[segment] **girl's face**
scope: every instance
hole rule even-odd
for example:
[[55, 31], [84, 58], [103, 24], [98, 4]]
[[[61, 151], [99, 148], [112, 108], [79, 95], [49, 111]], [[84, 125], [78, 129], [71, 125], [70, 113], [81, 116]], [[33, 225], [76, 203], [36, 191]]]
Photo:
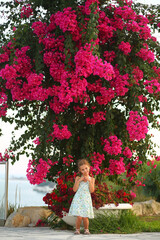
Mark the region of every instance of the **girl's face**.
[[88, 165], [84, 164], [85, 165], [80, 166], [79, 170], [83, 176], [88, 176], [89, 174], [90, 167]]

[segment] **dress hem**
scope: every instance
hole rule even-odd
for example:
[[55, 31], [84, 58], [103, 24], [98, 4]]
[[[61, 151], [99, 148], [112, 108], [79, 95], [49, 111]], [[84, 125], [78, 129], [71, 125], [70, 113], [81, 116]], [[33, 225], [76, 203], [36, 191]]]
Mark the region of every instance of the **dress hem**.
[[86, 218], [93, 219], [94, 217], [95, 216], [91, 217], [87, 216], [83, 216], [76, 214], [78, 215], [74, 215], [68, 214], [68, 216], [72, 216], [76, 217], [79, 216], [83, 218]]

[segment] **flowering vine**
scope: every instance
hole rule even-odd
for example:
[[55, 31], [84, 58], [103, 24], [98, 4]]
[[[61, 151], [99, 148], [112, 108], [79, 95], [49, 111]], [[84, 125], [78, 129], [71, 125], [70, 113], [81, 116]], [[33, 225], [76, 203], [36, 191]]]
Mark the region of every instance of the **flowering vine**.
[[[158, 12], [153, 16], [148, 15], [149, 8], [141, 15], [137, 6], [133, 1], [117, 0], [115, 5], [112, 1], [108, 1], [104, 7], [104, 1], [88, 0], [75, 3], [77, 1], [51, 1], [43, 2], [26, 0], [26, 2], [18, 1], [8, 5], [12, 11], [8, 18], [6, 28], [14, 21], [14, 25], [7, 39], [3, 32], [4, 29], [0, 28], [1, 33], [0, 37], [4, 42], [0, 50], [0, 118], [4, 121], [15, 122], [18, 129], [25, 126], [27, 130], [19, 139], [13, 137], [8, 153], [13, 162], [17, 160], [22, 153], [32, 150], [27, 172], [27, 177], [32, 184], [38, 184], [46, 180], [54, 181], [57, 176], [57, 192], [46, 196], [45, 201], [57, 214], [61, 215], [60, 209], [64, 211], [61, 203], [67, 200], [71, 201], [73, 194], [71, 187], [77, 171], [76, 165], [78, 158], [87, 158], [91, 164], [91, 174], [96, 175], [97, 185], [104, 177], [117, 182], [121, 174], [125, 175], [124, 185], [127, 189], [127, 194], [121, 189], [116, 196], [127, 202], [132, 200], [134, 195], [130, 188], [131, 185], [142, 185], [136, 177], [139, 167], [146, 162], [149, 155], [155, 153], [153, 149], [149, 129], [151, 127], [159, 128], [155, 111], [159, 106], [160, 87], [159, 42], [152, 34], [152, 29], [159, 29]], [[99, 207], [101, 204], [94, 195], [94, 200]], [[9, 116], [10, 110], [17, 113]], [[66, 175], [66, 171], [70, 175], [70, 181]], [[56, 200], [61, 207], [56, 208]], [[66, 186], [67, 179], [71, 185]], [[105, 185], [101, 185], [101, 189], [105, 189]]]

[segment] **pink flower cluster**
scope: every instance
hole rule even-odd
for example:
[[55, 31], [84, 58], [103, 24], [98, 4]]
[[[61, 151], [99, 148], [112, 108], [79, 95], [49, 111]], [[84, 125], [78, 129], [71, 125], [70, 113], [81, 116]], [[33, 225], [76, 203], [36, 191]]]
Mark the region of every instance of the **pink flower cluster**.
[[95, 125], [97, 123], [103, 121], [101, 120], [106, 120], [106, 116], [105, 118], [106, 114], [106, 112], [101, 112], [103, 111], [99, 112], [94, 112], [93, 114], [93, 118], [88, 117], [87, 119], [86, 117], [86, 123], [88, 124]]
[[118, 47], [125, 55], [128, 55], [131, 51], [131, 46], [129, 42], [124, 42], [123, 40]]
[[77, 76], [83, 76], [86, 78], [90, 76], [91, 74], [96, 75], [107, 80], [107, 81], [111, 80], [114, 76], [114, 73], [113, 66], [105, 61], [104, 60], [104, 64], [101, 58], [99, 60], [97, 56], [93, 56], [91, 51], [90, 49], [91, 45], [89, 44], [84, 47], [84, 49], [82, 48], [79, 50], [75, 56], [74, 60], [76, 65], [76, 72]]
[[34, 184], [39, 184], [46, 181], [45, 179], [47, 176], [47, 172], [48, 174], [50, 167], [51, 169], [52, 162], [49, 158], [47, 162], [41, 158], [40, 160], [39, 158], [39, 162], [38, 164], [34, 161], [36, 160], [29, 160], [27, 171], [27, 175], [26, 173], [27, 178], [30, 182], [31, 184], [36, 185]]
[[133, 76], [136, 84], [139, 85], [139, 81], [143, 79], [143, 71], [138, 68], [140, 67], [137, 66], [133, 69], [132, 74]]
[[156, 161], [160, 161], [160, 156], [156, 156], [155, 159]]
[[122, 161], [124, 160], [121, 156], [119, 160], [111, 159], [109, 161], [109, 165], [110, 163], [108, 170], [109, 168], [110, 175], [115, 175], [115, 174], [119, 175], [125, 172], [125, 163]]
[[32, 9], [30, 4], [26, 4], [28, 5], [22, 7], [21, 12], [21, 18], [25, 18], [23, 17], [29, 18], [32, 14], [33, 16], [33, 9]]
[[132, 199], [136, 198], [136, 193], [134, 193], [131, 189], [130, 194], [132, 198]]
[[109, 62], [108, 64], [105, 60], [103, 64], [102, 59], [98, 59], [97, 55], [94, 59], [93, 74], [93, 75], [97, 75], [101, 78], [103, 78], [109, 81], [110, 80], [115, 76], [113, 67]]
[[147, 86], [145, 87], [149, 93], [154, 94], [152, 93], [156, 94], [160, 92], [160, 87], [159, 78], [155, 78], [157, 79], [147, 80], [145, 81], [144, 84], [145, 85]]
[[126, 146], [123, 152], [123, 155], [127, 157], [127, 158], [131, 158], [132, 156], [132, 151], [127, 147]]
[[100, 11], [99, 16], [99, 20], [98, 18], [99, 25], [97, 27], [99, 31], [98, 35], [99, 41], [100, 39], [101, 44], [104, 44], [109, 41], [109, 38], [110, 40], [113, 36], [115, 30], [116, 32], [116, 30], [117, 29], [110, 25], [111, 23], [110, 19], [107, 17], [103, 11]]
[[47, 24], [40, 21], [36, 22], [35, 21], [32, 25], [33, 32], [39, 37], [44, 37], [46, 33]]
[[141, 58], [145, 61], [147, 61], [149, 63], [154, 62], [155, 58], [153, 51], [149, 50], [147, 49], [149, 48], [141, 48], [140, 50], [136, 55]]
[[[85, 6], [84, 10], [86, 15], [89, 15], [91, 13], [90, 6], [95, 3], [97, 3], [97, 7], [98, 7], [99, 1], [97, 0], [86, 0], [85, 5]], [[95, 11], [95, 13], [96, 13], [96, 12]]]
[[91, 173], [96, 174], [94, 175], [98, 175], [102, 173], [102, 170], [100, 168], [102, 163], [105, 159], [104, 154], [100, 154], [98, 151], [97, 153], [95, 152], [90, 156], [91, 164], [92, 165], [90, 169]]
[[7, 162], [9, 160], [9, 156], [7, 148], [2, 156], [2, 153], [0, 153], [0, 162], [4, 162], [2, 161]]
[[130, 139], [132, 141], [136, 140], [139, 141], [142, 139], [144, 139], [148, 131], [148, 120], [146, 116], [142, 116], [142, 117], [139, 115], [137, 111], [131, 111], [129, 115], [130, 115], [128, 120], [126, 124], [128, 133], [129, 133]]
[[0, 93], [0, 117], [5, 116], [7, 112], [8, 105], [7, 104], [7, 95], [5, 94], [3, 89], [0, 89], [1, 90]]
[[138, 96], [139, 103], [140, 102], [147, 102], [147, 98], [143, 95], [142, 95]]
[[125, 5], [126, 6], [120, 7], [115, 8], [115, 11], [114, 12], [116, 17], [119, 17], [119, 15], [122, 19], [127, 20], [135, 20], [137, 15], [136, 14], [134, 10], [130, 7]]
[[0, 54], [0, 63], [8, 62], [9, 60], [9, 54], [6, 52], [2, 54]]
[[90, 50], [90, 46], [85, 46], [85, 49], [81, 48], [76, 54], [74, 58], [74, 59], [76, 66], [76, 73], [78, 76], [82, 76], [87, 77], [91, 75], [93, 71], [94, 65], [94, 56], [93, 56], [91, 51]]
[[63, 9], [63, 12], [58, 11], [54, 16], [54, 23], [58, 26], [59, 26], [62, 31], [64, 32], [68, 31], [72, 33], [73, 40], [77, 41], [78, 40], [81, 38], [80, 32], [80, 28], [78, 26], [77, 19], [76, 21], [77, 16], [75, 11], [70, 7]]
[[104, 139], [103, 143], [105, 144], [104, 147], [104, 152], [105, 150], [108, 154], [112, 155], [116, 155], [121, 154], [122, 148], [121, 146], [122, 144], [121, 140], [116, 137], [118, 136], [113, 135], [115, 136], [111, 136], [107, 139]]
[[66, 156], [68, 157], [63, 157], [63, 164], [64, 164], [68, 167], [74, 162], [73, 157], [70, 155]]
[[[65, 139], [69, 139], [72, 135], [70, 131], [68, 130], [68, 126], [66, 125], [61, 125], [60, 129], [59, 126], [56, 124], [54, 124], [53, 127], [54, 131], [49, 135], [49, 139], [51, 140], [48, 141], [54, 141], [56, 139], [61, 140]], [[51, 139], [50, 138], [51, 136]]]
[[[149, 171], [150, 174], [154, 168], [155, 169], [158, 166], [156, 165], [154, 160], [150, 160], [147, 162], [147, 166], [150, 166], [151, 167]], [[156, 159], [156, 157], [155, 158], [156, 161], [159, 161], [159, 157]], [[158, 160], [157, 160], [158, 159]]]
[[155, 66], [153, 66], [153, 69], [156, 74], [160, 77], [160, 68], [158, 68]]
[[129, 20], [127, 24], [126, 22], [126, 27], [127, 31], [138, 32], [139, 32], [141, 28], [137, 22], [133, 20]]
[[42, 142], [39, 141], [39, 137], [37, 137], [33, 142], [37, 145], [38, 145]]
[[116, 53], [113, 51], [106, 51], [105, 50], [104, 55], [106, 61], [111, 63], [114, 59], [116, 57]]
[[115, 96], [115, 91], [110, 88], [108, 89], [104, 87], [100, 87], [99, 91], [101, 95], [96, 97], [96, 100], [99, 105], [107, 105]]
[[110, 82], [111, 84], [111, 88], [112, 86], [115, 90], [114, 91], [117, 95], [118, 96], [124, 96], [128, 91], [129, 82], [128, 83], [129, 77], [129, 75], [128, 74], [120, 75], [119, 70], [116, 68], [114, 68], [115, 74], [115, 78]]
[[74, 106], [73, 108], [75, 112], [79, 113], [79, 114], [83, 115], [85, 112], [86, 111], [88, 110], [88, 107], [84, 107]]
[[126, 177], [131, 179], [129, 180], [130, 182], [135, 181], [135, 179], [137, 175], [137, 170], [142, 163], [142, 161], [139, 161], [139, 157], [136, 157], [135, 160], [127, 164], [126, 167], [127, 172]]
[[135, 184], [137, 187], [141, 186], [145, 186], [145, 185], [142, 181], [138, 180], [137, 181], [136, 179]]
[[[11, 90], [12, 97], [13, 101], [17, 100], [21, 101], [25, 99], [30, 100], [38, 100], [43, 101], [48, 98], [48, 97], [50, 93], [50, 88], [46, 89], [42, 87], [43, 75], [34, 73], [31, 70], [32, 66], [31, 65], [31, 60], [26, 54], [26, 53], [29, 49], [28, 45], [27, 47], [23, 47], [20, 49], [16, 49], [15, 53], [16, 57], [14, 59], [13, 65], [9, 66], [7, 63], [5, 66], [6, 67], [1, 70], [0, 74], [3, 79], [6, 80], [6, 88]], [[22, 78], [26, 78], [27, 82], [25, 81], [23, 82]]]

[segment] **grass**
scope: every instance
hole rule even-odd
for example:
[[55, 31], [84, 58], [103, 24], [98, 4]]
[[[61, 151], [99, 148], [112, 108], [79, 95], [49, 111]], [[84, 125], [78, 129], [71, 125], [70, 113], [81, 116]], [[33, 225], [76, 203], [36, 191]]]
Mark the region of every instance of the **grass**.
[[147, 216], [141, 217], [134, 215], [132, 211], [128, 210], [129, 211], [123, 211], [117, 215], [116, 216], [112, 214], [108, 215], [108, 214], [99, 215], [94, 219], [90, 221], [90, 229], [91, 233], [96, 233], [94, 234], [103, 233], [121, 233], [121, 234], [125, 233], [125, 234], [141, 232], [160, 232], [160, 216]]
[[142, 228], [142, 232], [160, 232], [160, 215], [155, 215], [157, 216], [147, 216], [139, 217], [139, 218], [141, 222]]
[[122, 210], [121, 212], [115, 215], [116, 214], [108, 214], [106, 213], [97, 215], [96, 218], [90, 220], [90, 229], [91, 233], [97, 234], [102, 233], [130, 233], [141, 232], [140, 221], [131, 211]]
[[[97, 215], [94, 219], [90, 219], [90, 224], [89, 228], [91, 233], [94, 234], [103, 234], [108, 233], [127, 234], [145, 232], [160, 232], [160, 215], [158, 216], [140, 216], [142, 217], [137, 216], [130, 210], [121, 210], [117, 215], [113, 214], [108, 214], [106, 213]], [[53, 214], [49, 217], [48, 222], [48, 226], [49, 226], [54, 229], [65, 230], [73, 230], [75, 229], [71, 226], [67, 225], [64, 221]]]

